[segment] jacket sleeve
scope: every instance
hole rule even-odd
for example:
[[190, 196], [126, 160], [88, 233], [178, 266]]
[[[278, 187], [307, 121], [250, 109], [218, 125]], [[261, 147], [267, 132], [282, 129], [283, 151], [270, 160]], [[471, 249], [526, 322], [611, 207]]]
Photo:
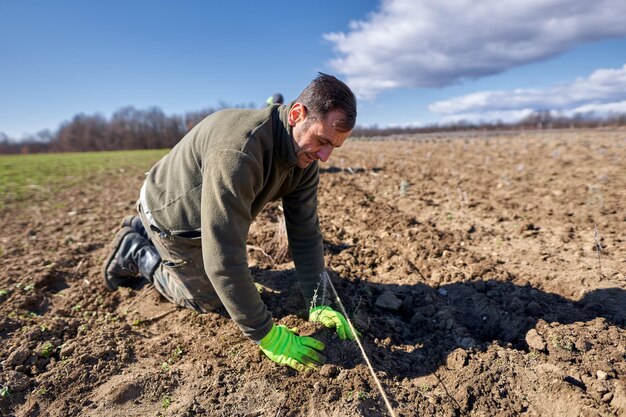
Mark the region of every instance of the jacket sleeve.
[[319, 173], [317, 164], [313, 167], [309, 168], [297, 188], [291, 193], [283, 197], [283, 202], [289, 245], [296, 269], [307, 308], [311, 307], [311, 302], [318, 285], [320, 274], [324, 271], [323, 238], [320, 228], [317, 210], [318, 206], [317, 193], [319, 181]]
[[255, 191], [261, 187], [262, 169], [258, 162], [248, 155], [236, 150], [217, 150], [209, 157], [210, 166], [204, 166], [201, 209], [201, 224], [203, 257], [205, 270], [215, 290], [230, 316], [247, 336], [257, 341], [268, 333], [272, 325], [271, 314], [261, 299], [252, 279], [247, 260], [246, 243], [248, 231], [252, 221], [251, 206], [255, 196]]

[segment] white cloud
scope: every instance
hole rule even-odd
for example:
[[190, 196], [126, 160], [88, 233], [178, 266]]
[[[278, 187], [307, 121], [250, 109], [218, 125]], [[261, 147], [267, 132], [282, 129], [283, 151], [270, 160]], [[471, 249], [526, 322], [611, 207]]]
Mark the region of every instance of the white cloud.
[[[500, 121], [506, 123], [512, 123], [517, 122], [536, 111], [533, 109], [523, 109], [519, 110], [510, 110], [460, 113], [444, 116], [438, 123], [443, 125], [463, 121], [475, 123]], [[626, 99], [625, 101], [597, 104], [589, 104], [569, 109], [564, 109], [548, 110], [555, 117], [561, 116], [570, 117], [577, 115], [590, 116], [608, 116], [614, 114], [626, 114]]]
[[617, 114], [626, 114], [626, 100], [623, 101], [607, 103], [597, 104], [588, 104], [571, 109], [562, 110], [561, 113], [566, 116], [572, 116], [576, 114], [594, 114], [598, 115]]
[[516, 122], [533, 113], [533, 109], [523, 109], [521, 110], [495, 111], [483, 112], [470, 112], [453, 114], [443, 117], [438, 123], [443, 125], [451, 123], [456, 123], [462, 121], [476, 123], [500, 121], [506, 123]]
[[444, 121], [473, 120], [471, 121], [500, 119], [504, 121], [512, 121], [523, 117], [532, 111], [543, 110], [557, 111], [561, 114], [570, 116], [577, 113], [587, 114], [594, 113], [601, 115], [626, 112], [626, 63], [623, 67], [616, 69], [599, 69], [595, 71], [587, 78], [579, 78], [572, 82], [559, 84], [545, 89], [518, 89], [510, 91], [484, 91], [433, 103], [427, 107], [431, 112], [444, 115]]
[[328, 64], [335, 70], [347, 76], [347, 81], [360, 97], [372, 97], [384, 90], [405, 87], [440, 87], [501, 72], [513, 67], [542, 60], [559, 54], [580, 43], [615, 37], [626, 36], [626, 0], [528, 0], [524, 1], [500, 0], [449, 0], [443, 1], [421, 0], [383, 0], [379, 10], [370, 14], [366, 21], [352, 21], [348, 33], [330, 33], [323, 36], [333, 44], [338, 56]]

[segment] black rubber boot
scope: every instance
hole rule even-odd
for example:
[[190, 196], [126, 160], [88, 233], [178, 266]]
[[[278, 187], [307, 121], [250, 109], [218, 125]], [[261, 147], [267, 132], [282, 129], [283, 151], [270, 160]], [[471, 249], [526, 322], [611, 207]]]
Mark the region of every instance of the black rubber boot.
[[121, 228], [128, 227], [132, 228], [136, 232], [146, 239], [149, 239], [146, 231], [143, 225], [139, 216], [135, 215], [128, 215], [121, 221]]
[[140, 275], [151, 281], [152, 275], [161, 262], [161, 259], [155, 247], [146, 239], [129, 227], [123, 227], [116, 235], [111, 245], [111, 251], [103, 265], [103, 278], [105, 287], [112, 291], [116, 290], [119, 286], [126, 286], [135, 278]]

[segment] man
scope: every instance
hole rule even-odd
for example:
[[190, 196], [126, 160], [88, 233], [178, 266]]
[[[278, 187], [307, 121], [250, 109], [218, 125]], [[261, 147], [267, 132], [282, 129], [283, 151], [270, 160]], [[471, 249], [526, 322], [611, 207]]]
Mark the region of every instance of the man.
[[267, 106], [271, 106], [275, 104], [282, 104], [284, 103], [284, 99], [281, 93], [275, 93], [266, 100], [266, 104]]
[[[327, 162], [334, 148], [342, 146], [356, 123], [356, 99], [348, 87], [335, 77], [320, 73], [290, 105], [274, 105], [260, 110], [230, 109], [214, 113], [195, 126], [177, 145], [150, 170], [142, 187], [137, 208], [139, 215], [126, 217], [112, 244], [112, 250], [104, 264], [104, 284], [110, 291], [127, 284], [139, 274], [152, 282], [157, 290], [171, 302], [203, 313], [224, 307], [246, 336], [257, 342], [264, 353], [271, 359], [299, 370], [314, 368], [324, 362], [323, 343], [313, 338], [300, 336], [284, 326], [274, 324], [270, 313], [261, 299], [247, 265], [246, 238], [252, 221], [268, 202], [282, 197], [289, 244], [305, 300], [309, 306], [324, 269], [322, 237], [317, 216], [318, 161]], [[345, 318], [322, 303], [310, 309], [309, 320], [334, 328], [342, 339], [354, 339]]]

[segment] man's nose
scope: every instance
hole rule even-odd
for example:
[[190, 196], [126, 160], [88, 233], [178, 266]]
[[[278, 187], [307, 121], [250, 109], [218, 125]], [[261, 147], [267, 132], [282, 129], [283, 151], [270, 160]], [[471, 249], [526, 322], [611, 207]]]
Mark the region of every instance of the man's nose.
[[323, 145], [317, 153], [318, 158], [323, 162], [326, 162], [329, 158], [334, 148], [332, 145], [328, 144], [324, 145], [324, 147]]

